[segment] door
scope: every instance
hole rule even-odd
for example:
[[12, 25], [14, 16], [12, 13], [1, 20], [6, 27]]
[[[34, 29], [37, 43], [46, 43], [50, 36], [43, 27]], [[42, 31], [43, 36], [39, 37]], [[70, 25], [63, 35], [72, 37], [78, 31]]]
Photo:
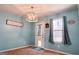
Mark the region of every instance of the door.
[[44, 33], [45, 23], [43, 22], [38, 22], [40, 23], [36, 23], [35, 28], [35, 46], [40, 47], [44, 47]]

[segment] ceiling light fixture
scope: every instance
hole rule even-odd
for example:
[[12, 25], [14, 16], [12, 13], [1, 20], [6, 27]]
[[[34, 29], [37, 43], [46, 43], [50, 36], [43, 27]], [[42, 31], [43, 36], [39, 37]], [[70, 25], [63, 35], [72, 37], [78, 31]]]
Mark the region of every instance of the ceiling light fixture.
[[33, 22], [37, 22], [38, 20], [36, 14], [33, 9], [35, 8], [32, 6], [31, 5], [31, 9], [32, 9], [30, 13], [29, 11], [26, 15], [26, 21]]

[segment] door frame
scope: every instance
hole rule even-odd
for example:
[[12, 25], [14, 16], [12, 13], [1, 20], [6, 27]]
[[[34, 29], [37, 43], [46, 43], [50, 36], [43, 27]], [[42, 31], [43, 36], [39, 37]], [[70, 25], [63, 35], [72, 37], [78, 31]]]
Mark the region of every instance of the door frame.
[[[37, 39], [36, 30], [37, 32], [36, 26], [39, 24], [43, 24], [44, 27], [42, 28], [44, 28], [43, 31], [46, 29], [45, 28], [45, 23], [46, 22], [43, 21], [35, 23], [35, 44], [36, 48], [38, 44], [37, 43]], [[42, 44], [41, 48], [44, 48], [44, 32], [43, 33], [42, 38]]]

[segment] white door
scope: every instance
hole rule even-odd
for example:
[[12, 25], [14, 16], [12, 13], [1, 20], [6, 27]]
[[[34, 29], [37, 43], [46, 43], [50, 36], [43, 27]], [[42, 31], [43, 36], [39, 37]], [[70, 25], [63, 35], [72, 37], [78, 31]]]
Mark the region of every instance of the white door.
[[40, 23], [36, 23], [35, 28], [35, 46], [40, 47], [44, 47], [44, 33], [45, 23], [43, 22], [38, 22]]

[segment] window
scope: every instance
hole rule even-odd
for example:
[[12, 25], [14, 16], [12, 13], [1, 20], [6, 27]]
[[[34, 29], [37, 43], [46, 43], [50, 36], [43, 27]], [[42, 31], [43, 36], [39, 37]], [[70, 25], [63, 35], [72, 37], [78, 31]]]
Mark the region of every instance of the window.
[[60, 18], [54, 19], [53, 20], [53, 41], [56, 43], [62, 43], [63, 39], [63, 34], [64, 36], [63, 32], [64, 34], [64, 26], [63, 21], [63, 17]]
[[37, 23], [36, 26], [36, 35], [38, 36], [42, 36], [44, 31], [43, 27], [44, 29], [44, 27], [42, 23]]

